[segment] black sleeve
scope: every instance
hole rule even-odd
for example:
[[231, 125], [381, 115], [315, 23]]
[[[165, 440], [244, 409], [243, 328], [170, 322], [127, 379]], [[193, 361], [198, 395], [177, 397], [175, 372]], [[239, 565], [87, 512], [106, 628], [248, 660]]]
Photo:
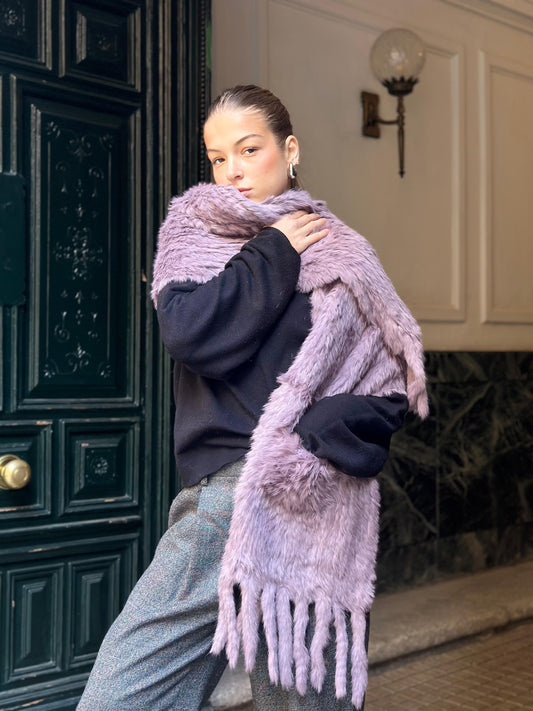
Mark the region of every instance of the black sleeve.
[[324, 398], [313, 404], [302, 417], [295, 429], [301, 438], [305, 448], [316, 456], [327, 459], [338, 469], [348, 475], [359, 477], [372, 477], [378, 474], [387, 460], [391, 436], [402, 426], [404, 417], [408, 409], [407, 396], [396, 393], [388, 397], [362, 396], [342, 394]]
[[244, 246], [226, 265], [222, 272], [205, 284], [190, 282], [168, 284], [158, 295], [157, 313], [164, 344], [174, 360], [185, 365], [191, 370], [206, 377], [223, 379], [255, 354], [268, 332], [280, 317], [294, 293], [300, 271], [300, 257], [283, 233], [270, 227], [264, 229]]

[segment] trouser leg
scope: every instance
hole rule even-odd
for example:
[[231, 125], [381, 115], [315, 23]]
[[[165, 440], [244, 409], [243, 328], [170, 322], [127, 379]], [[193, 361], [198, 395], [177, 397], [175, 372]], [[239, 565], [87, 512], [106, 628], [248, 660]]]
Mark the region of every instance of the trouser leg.
[[103, 642], [86, 688], [77, 711], [171, 711], [197, 711], [209, 697], [226, 664], [225, 655], [215, 656], [209, 654], [216, 625], [218, 605], [217, 586], [221, 559], [228, 533], [233, 505], [233, 494], [240, 466], [233, 465], [208, 478], [198, 485], [182, 490], [171, 506], [169, 518], [170, 527], [159, 543], [153, 561], [133, 590], [122, 612], [112, 626]]
[[[347, 680], [347, 696], [341, 699], [337, 699], [335, 693], [335, 653], [336, 649], [334, 632], [325, 652], [326, 676], [320, 694], [309, 685], [306, 693], [303, 697], [293, 688], [286, 690], [270, 682], [268, 671], [268, 651], [264, 635], [261, 630], [255, 667], [250, 675], [254, 705], [254, 711], [356, 711], [351, 703], [351, 688], [350, 679]], [[314, 630], [314, 616], [311, 608], [310, 613], [310, 620], [306, 635], [306, 644], [309, 649]], [[369, 619], [367, 616], [366, 636], [365, 643], [368, 651]], [[346, 625], [351, 646], [351, 636], [350, 625]], [[364, 703], [357, 711], [363, 711]]]

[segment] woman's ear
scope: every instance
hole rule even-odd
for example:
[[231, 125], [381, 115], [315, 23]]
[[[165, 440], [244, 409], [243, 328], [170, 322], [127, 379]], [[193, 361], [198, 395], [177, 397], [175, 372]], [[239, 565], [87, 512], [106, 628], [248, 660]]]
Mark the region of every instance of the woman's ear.
[[285, 149], [287, 161], [292, 163], [296, 165], [299, 161], [299, 146], [297, 138], [293, 135], [289, 135], [285, 141]]

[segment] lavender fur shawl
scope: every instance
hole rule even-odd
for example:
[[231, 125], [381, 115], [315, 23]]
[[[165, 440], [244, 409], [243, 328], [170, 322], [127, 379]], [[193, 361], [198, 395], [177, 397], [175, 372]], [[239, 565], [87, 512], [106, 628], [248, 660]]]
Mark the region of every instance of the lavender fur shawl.
[[[407, 393], [410, 409], [424, 418], [428, 409], [419, 326], [393, 288], [370, 244], [327, 210], [325, 203], [313, 201], [305, 191], [293, 190], [256, 204], [231, 187], [200, 184], [171, 202], [168, 217], [161, 227], [155, 264], [152, 296], [156, 302], [158, 293], [168, 282], [192, 280], [202, 284], [217, 274], [251, 237], [289, 211], [311, 210], [327, 218], [330, 234], [302, 254], [298, 290], [311, 293], [312, 327], [288, 371], [280, 376], [253, 434], [252, 443], [236, 491], [234, 511], [219, 578], [219, 616], [212, 651], [218, 653], [225, 649], [231, 666], [235, 666], [241, 644], [248, 671], [254, 666], [259, 625], [262, 620], [269, 651], [270, 680], [305, 693], [309, 681], [320, 692], [326, 672], [323, 653], [333, 626], [336, 642], [336, 693], [339, 698], [347, 694], [348, 654], [351, 659], [351, 699], [356, 708], [362, 703], [366, 687], [365, 617], [373, 600], [378, 536], [379, 496], [378, 480], [349, 477], [304, 449], [293, 428], [313, 401], [339, 393], [383, 396], [396, 392]], [[315, 611], [315, 631], [308, 650], [305, 639], [311, 603]], [[233, 590], [235, 584], [241, 588], [241, 609], [237, 615]], [[345, 621], [349, 619], [352, 632], [351, 650]]]

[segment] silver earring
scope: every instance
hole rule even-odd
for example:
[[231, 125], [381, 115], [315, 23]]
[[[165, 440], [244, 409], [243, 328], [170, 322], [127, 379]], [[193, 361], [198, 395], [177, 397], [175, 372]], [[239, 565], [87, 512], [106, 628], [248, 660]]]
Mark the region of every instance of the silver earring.
[[294, 165], [291, 161], [289, 164], [289, 176], [291, 180], [295, 180], [296, 178], [296, 173]]

